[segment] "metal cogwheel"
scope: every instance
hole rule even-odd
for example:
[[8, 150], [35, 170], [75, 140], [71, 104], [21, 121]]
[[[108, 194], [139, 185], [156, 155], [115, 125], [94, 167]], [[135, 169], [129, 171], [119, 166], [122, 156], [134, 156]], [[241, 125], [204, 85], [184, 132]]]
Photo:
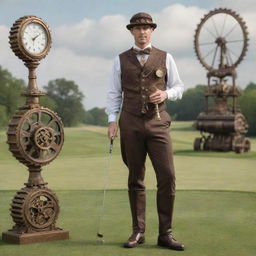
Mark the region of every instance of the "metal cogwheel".
[[45, 165], [49, 163], [56, 158], [59, 153], [60, 152], [64, 142], [64, 136], [63, 125], [60, 119], [56, 113], [47, 108], [41, 107], [31, 109], [25, 108], [20, 108], [13, 117], [9, 124], [9, 127], [7, 132], [9, 148], [13, 155], [17, 159], [22, 163], [28, 166], [40, 166]]
[[232, 143], [232, 150], [237, 153], [245, 153], [250, 151], [251, 147], [250, 140], [242, 135], [238, 135], [234, 136]]
[[59, 212], [58, 200], [56, 195], [48, 188], [37, 188], [39, 187], [30, 188], [26, 187], [17, 192], [12, 201], [10, 212], [13, 219], [16, 224], [15, 229], [21, 232], [38, 231], [42, 231], [51, 230], [55, 228], [55, 223], [57, 219]]
[[[31, 62], [39, 61], [44, 58], [48, 53], [51, 47], [52, 40], [51, 39], [51, 34], [50, 29], [47, 23], [40, 18], [36, 16], [24, 16], [18, 19], [17, 19], [13, 25], [10, 30], [9, 41], [12, 50], [13, 50], [14, 54], [20, 58], [25, 62]], [[32, 22], [37, 23], [43, 26], [44, 29], [47, 34], [47, 40], [48, 40], [46, 49], [41, 53], [39, 54], [31, 54], [27, 52], [22, 43], [24, 28], [27, 24], [32, 23]]]
[[229, 9], [224, 8], [220, 8], [211, 11], [203, 17], [197, 27], [194, 38], [194, 46], [196, 54], [201, 64], [209, 71], [225, 69], [233, 69], [241, 62], [245, 55], [248, 47], [248, 34], [247, 27], [245, 23], [241, 17], [235, 12]]

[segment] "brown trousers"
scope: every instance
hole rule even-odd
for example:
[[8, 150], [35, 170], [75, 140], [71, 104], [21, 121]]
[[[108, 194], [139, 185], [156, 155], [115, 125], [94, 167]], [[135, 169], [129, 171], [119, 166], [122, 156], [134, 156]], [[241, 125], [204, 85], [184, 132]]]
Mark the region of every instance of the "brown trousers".
[[159, 234], [162, 235], [170, 232], [172, 225], [172, 219], [175, 190], [175, 175], [173, 163], [171, 141], [169, 133], [169, 127], [171, 122], [170, 117], [166, 111], [160, 112], [161, 120], [157, 120], [155, 115], [151, 117], [144, 116], [137, 116], [122, 110], [119, 121], [121, 140], [121, 151], [123, 160], [129, 170], [128, 186], [131, 211], [133, 223], [133, 232], [145, 232], [145, 213], [146, 201], [144, 180], [145, 172], [145, 160], [148, 153], [149, 156], [156, 174], [157, 184], [157, 208], [159, 220]]

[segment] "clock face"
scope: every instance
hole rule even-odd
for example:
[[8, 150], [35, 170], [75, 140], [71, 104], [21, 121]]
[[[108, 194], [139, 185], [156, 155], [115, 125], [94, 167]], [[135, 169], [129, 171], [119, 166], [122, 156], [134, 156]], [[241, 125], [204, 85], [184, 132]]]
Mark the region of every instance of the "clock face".
[[40, 55], [46, 49], [48, 41], [47, 34], [46, 30], [45, 30], [44, 26], [39, 23], [35, 22], [30, 22], [32, 23], [27, 24], [24, 29], [22, 35], [22, 43], [25, 50], [29, 53], [33, 55]]

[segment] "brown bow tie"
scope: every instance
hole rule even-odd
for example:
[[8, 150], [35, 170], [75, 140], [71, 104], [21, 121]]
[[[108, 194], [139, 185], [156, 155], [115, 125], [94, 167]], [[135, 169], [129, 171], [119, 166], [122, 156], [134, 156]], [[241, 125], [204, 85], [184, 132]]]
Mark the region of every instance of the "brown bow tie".
[[151, 49], [152, 48], [148, 47], [142, 50], [136, 49], [138, 48], [133, 48], [133, 52], [137, 55], [149, 54], [147, 55], [149, 55], [151, 51]]

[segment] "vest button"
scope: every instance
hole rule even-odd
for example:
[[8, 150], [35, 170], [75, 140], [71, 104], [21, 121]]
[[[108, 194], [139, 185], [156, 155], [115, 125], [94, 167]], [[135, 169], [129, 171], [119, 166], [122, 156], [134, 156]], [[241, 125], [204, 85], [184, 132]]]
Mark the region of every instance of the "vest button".
[[140, 88], [143, 90], [145, 90], [145, 87], [143, 86]]
[[141, 82], [145, 82], [145, 79], [143, 78], [142, 77]]

